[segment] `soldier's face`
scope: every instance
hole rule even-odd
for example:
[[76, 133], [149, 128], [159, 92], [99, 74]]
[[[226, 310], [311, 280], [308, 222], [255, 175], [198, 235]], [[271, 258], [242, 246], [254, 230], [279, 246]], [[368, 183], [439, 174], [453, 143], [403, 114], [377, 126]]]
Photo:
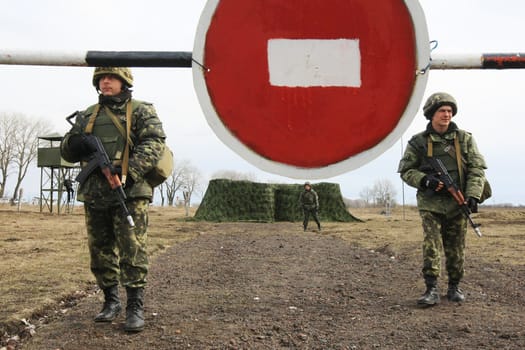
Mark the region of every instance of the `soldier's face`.
[[304, 187], [306, 191], [308, 191], [312, 188], [308, 185], [305, 185]]
[[122, 92], [122, 85], [123, 87], [122, 81], [116, 76], [111, 74], [107, 74], [102, 76], [99, 80], [99, 89], [104, 96], [115, 96]]
[[435, 130], [443, 129], [447, 129], [451, 121], [453, 114], [453, 110], [451, 106], [450, 106], [444, 105], [446, 106], [441, 106], [435, 113], [432, 119], [432, 126], [433, 126]]

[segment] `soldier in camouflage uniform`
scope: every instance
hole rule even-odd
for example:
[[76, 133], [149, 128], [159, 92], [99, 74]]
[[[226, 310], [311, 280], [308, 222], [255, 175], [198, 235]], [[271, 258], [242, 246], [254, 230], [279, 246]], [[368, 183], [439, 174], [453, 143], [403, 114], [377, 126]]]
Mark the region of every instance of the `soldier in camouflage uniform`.
[[[109, 157], [122, 175], [125, 171], [122, 161], [127, 139], [123, 132], [126, 128], [126, 119], [127, 105], [131, 103], [131, 115], [129, 163], [127, 170], [127, 177], [122, 180], [127, 199], [126, 204], [131, 214], [136, 226], [130, 227], [124, 217], [116, 196], [106, 179], [97, 168], [78, 189], [78, 200], [84, 202], [89, 248], [91, 260], [90, 266], [99, 286], [104, 292], [105, 301], [102, 310], [95, 318], [95, 322], [112, 322], [121, 311], [118, 289], [119, 283], [126, 288], [127, 298], [125, 331], [136, 332], [144, 329], [143, 303], [144, 291], [148, 269], [148, 258], [146, 248], [148, 217], [148, 207], [153, 195], [153, 188], [145, 179], [145, 175], [156, 165], [165, 147], [165, 134], [154, 107], [149, 103], [132, 99], [133, 78], [129, 68], [99, 67], [94, 70], [93, 83], [99, 95], [99, 102], [79, 114], [73, 127], [65, 136], [61, 144], [61, 152], [64, 159], [70, 162], [84, 162], [93, 153], [89, 141], [89, 134], [99, 137]], [[85, 130], [91, 121], [91, 132]], [[116, 123], [121, 124], [124, 128], [119, 130]]]
[[305, 182], [304, 187], [304, 191], [300, 195], [299, 202], [303, 210], [304, 216], [303, 227], [306, 232], [309, 220], [309, 217], [311, 214], [317, 224], [319, 232], [321, 229], [321, 227], [318, 215], [319, 206], [319, 202], [317, 193], [313, 189], [310, 182]]
[[[466, 298], [458, 286], [464, 274], [464, 254], [467, 220], [456, 202], [444, 187], [444, 185], [430, 169], [424, 160], [428, 156], [434, 156], [442, 161], [455, 183], [459, 185], [472, 212], [477, 212], [477, 206], [481, 196], [485, 179], [484, 171], [486, 164], [483, 157], [479, 152], [473, 137], [470, 133], [459, 129], [451, 119], [457, 112], [457, 104], [454, 98], [446, 93], [435, 93], [430, 96], [423, 107], [424, 115], [429, 121], [426, 130], [412, 137], [400, 162], [398, 172], [407, 184], [418, 189], [417, 194], [417, 202], [421, 217], [424, 235], [423, 248], [423, 266], [422, 270], [426, 286], [425, 294], [417, 300], [420, 306], [436, 305], [440, 300], [437, 283], [441, 268], [440, 251], [443, 246], [448, 276], [447, 299], [454, 302], [462, 302]], [[457, 153], [455, 145], [459, 145], [460, 149]], [[458, 153], [463, 160], [457, 161]], [[459, 163], [462, 167], [460, 172]]]

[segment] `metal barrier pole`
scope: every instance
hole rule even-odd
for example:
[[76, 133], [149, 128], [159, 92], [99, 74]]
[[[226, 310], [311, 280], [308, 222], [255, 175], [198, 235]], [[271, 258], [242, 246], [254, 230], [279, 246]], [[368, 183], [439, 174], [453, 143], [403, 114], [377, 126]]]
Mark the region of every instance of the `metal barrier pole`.
[[[46, 52], [26, 50], [15, 50], [9, 51], [0, 49], [0, 64], [5, 65], [68, 66], [79, 66], [94, 67], [98, 66], [151, 67], [163, 67], [190, 68], [193, 62], [192, 52], [148, 51], [92, 51], [70, 52]], [[430, 69], [525, 69], [525, 53], [493, 53], [491, 54], [463, 54], [437, 55], [430, 59]]]

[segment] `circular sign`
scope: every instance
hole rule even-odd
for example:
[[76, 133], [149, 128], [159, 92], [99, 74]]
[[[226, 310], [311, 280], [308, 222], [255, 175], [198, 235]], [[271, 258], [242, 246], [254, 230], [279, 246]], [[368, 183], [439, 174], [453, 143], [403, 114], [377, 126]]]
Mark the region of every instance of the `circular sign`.
[[424, 15], [417, 0], [249, 0], [209, 0], [203, 11], [196, 36], [193, 57], [198, 64], [193, 65], [194, 86], [208, 123], [221, 140], [248, 161], [265, 171], [296, 178], [327, 178], [352, 170], [370, 161], [392, 146], [410, 124], [420, 104], [427, 81], [427, 74], [417, 74], [427, 66], [430, 57], [428, 35]]

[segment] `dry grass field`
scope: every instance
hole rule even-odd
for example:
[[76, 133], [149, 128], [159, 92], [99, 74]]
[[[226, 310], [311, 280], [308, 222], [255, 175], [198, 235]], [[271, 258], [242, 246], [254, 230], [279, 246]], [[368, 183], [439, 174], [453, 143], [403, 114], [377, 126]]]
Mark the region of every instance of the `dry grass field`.
[[[314, 266], [304, 266], [305, 262], [298, 262], [300, 271], [293, 271], [293, 264], [289, 266], [290, 272], [300, 276], [303, 270], [322, 268], [331, 271], [339, 269], [335, 262], [347, 259], [345, 251], [352, 249], [352, 264], [355, 272], [345, 271], [348, 275], [364, 273], [373, 280], [365, 288], [374, 288], [373, 278], [387, 281], [389, 275], [365, 272], [371, 266], [384, 266], [389, 270], [394, 260], [403, 277], [391, 275], [397, 280], [407, 279], [411, 296], [405, 297], [408, 301], [399, 307], [413, 313], [410, 305], [423, 290], [419, 274], [421, 235], [419, 215], [414, 208], [396, 208], [389, 217], [380, 214], [378, 209], [353, 209], [351, 213], [364, 221], [360, 223], [325, 223], [321, 234], [312, 231], [303, 235], [300, 223], [257, 224], [253, 223], [214, 223], [185, 220], [183, 209], [152, 207], [148, 243], [152, 257], [152, 270], [160, 269], [161, 282], [152, 271], [152, 286], [165, 283], [165, 277], [177, 270], [177, 258], [193, 267], [210, 265], [210, 273], [215, 275], [217, 268], [204, 251], [218, 243], [214, 240], [232, 240], [232, 246], [238, 245], [229, 261], [234, 260], [237, 254], [246, 254], [242, 263], [258, 261], [257, 266], [272, 262], [268, 270], [268, 278], [257, 282], [258, 288], [273, 285], [276, 277], [271, 275], [273, 266], [278, 270], [283, 259], [297, 258], [312, 244], [316, 257], [308, 260]], [[89, 263], [82, 209], [78, 206], [72, 214], [59, 216], [39, 212], [34, 207], [22, 207], [22, 212], [7, 206], [0, 208], [0, 254], [2, 258], [0, 269], [0, 322], [1, 348], [10, 336], [22, 332], [22, 340], [16, 348], [46, 349], [49, 344], [38, 338], [47, 329], [60, 333], [73, 322], [59, 323], [68, 315], [84, 326], [87, 332], [82, 340], [71, 341], [82, 346], [53, 345], [53, 349], [97, 348], [91, 333], [91, 315], [82, 315], [83, 306], [94, 314], [93, 306], [98, 309], [100, 302], [87, 297], [95, 294], [94, 280], [89, 271]], [[482, 224], [483, 238], [478, 238], [469, 227], [467, 245], [468, 273], [473, 274], [468, 284], [473, 290], [492, 287], [483, 283], [483, 272], [491, 273], [501, 268], [506, 278], [494, 283], [503, 288], [510, 283], [523, 287], [519, 276], [525, 264], [525, 209], [483, 209], [474, 219]], [[288, 327], [278, 319], [279, 326], [246, 325], [249, 334], [231, 335], [229, 329], [214, 335], [209, 324], [202, 332], [193, 325], [189, 328], [179, 324], [172, 340], [197, 344], [194, 348], [323, 348], [327, 341], [333, 349], [390, 348], [426, 348], [412, 339], [402, 347], [373, 346], [365, 341], [344, 344], [345, 334], [333, 334], [322, 327], [333, 328], [328, 324], [318, 325], [317, 332], [302, 329], [297, 335], [281, 334], [278, 343], [276, 333]], [[203, 287], [208, 301], [216, 291], [211, 278], [206, 283], [194, 276], [198, 272], [184, 271], [189, 274], [188, 293]], [[518, 348], [525, 343], [525, 334], [514, 329], [507, 338], [502, 337], [504, 348]], [[30, 341], [22, 319], [37, 326], [35, 336]], [[203, 304], [202, 300], [191, 299], [184, 302], [190, 313]], [[295, 250], [279, 253], [269, 242], [279, 242], [279, 248], [298, 245]], [[254, 250], [242, 248], [260, 239], [266, 244]], [[360, 335], [373, 334], [372, 328], [378, 325], [371, 322], [369, 328], [364, 323]], [[478, 335], [470, 324], [469, 332], [481, 339], [491, 336], [485, 329]], [[124, 347], [112, 347], [132, 349], [144, 348], [142, 343], [131, 345], [129, 338]], [[271, 327], [267, 335], [252, 337], [253, 333], [265, 327]], [[337, 297], [348, 299], [353, 290], [338, 291]], [[150, 348], [178, 348], [152, 341]], [[322, 300], [328, 307], [335, 297], [323, 296]], [[511, 294], [505, 301], [505, 305], [511, 303], [516, 294]], [[166, 334], [166, 327], [150, 330]], [[301, 285], [301, 276], [298, 281], [290, 281], [291, 285]], [[518, 311], [523, 309], [523, 300], [516, 305]], [[382, 338], [378, 338], [377, 344], [389, 344]], [[297, 327], [297, 320], [290, 323], [291, 330]], [[117, 326], [108, 330], [122, 334]], [[265, 249], [269, 249], [269, 255], [262, 261]], [[236, 283], [245, 283], [226, 273]], [[148, 328], [141, 334], [148, 339]], [[321, 290], [327, 282], [319, 280]], [[388, 295], [388, 286], [383, 286], [383, 292]], [[180, 301], [175, 298], [176, 307], [181, 307]], [[235, 319], [235, 311], [226, 320]], [[507, 315], [513, 329], [512, 315]], [[470, 299], [483, 298], [468, 294]], [[507, 316], [502, 308], [498, 310], [503, 316]], [[372, 291], [361, 297], [366, 300]], [[254, 267], [244, 274], [254, 273]], [[335, 265], [321, 266], [332, 261]], [[158, 334], [150, 334], [160, 341]], [[179, 288], [174, 285], [171, 294]], [[40, 331], [38, 321], [44, 325]], [[182, 279], [183, 271], [176, 277]], [[334, 319], [338, 314], [332, 310]], [[247, 243], [240, 243], [245, 238]]]
[[[8, 331], [11, 326], [19, 324], [20, 320], [42, 312], [50, 305], [67, 298], [76, 293], [82, 295], [85, 290], [92, 288], [94, 280], [89, 270], [89, 254], [82, 206], [76, 207], [72, 214], [59, 216], [48, 213], [40, 213], [37, 207], [28, 206], [17, 212], [15, 207], [6, 206], [0, 207], [0, 255], [2, 259], [0, 270], [0, 298], [2, 307], [0, 311], [0, 334]], [[184, 218], [184, 211], [180, 209], [158, 209], [152, 208], [151, 213], [152, 226], [149, 232], [149, 252], [154, 256], [169, 246], [190, 238], [196, 235], [189, 231], [186, 233], [176, 229], [176, 220]]]

